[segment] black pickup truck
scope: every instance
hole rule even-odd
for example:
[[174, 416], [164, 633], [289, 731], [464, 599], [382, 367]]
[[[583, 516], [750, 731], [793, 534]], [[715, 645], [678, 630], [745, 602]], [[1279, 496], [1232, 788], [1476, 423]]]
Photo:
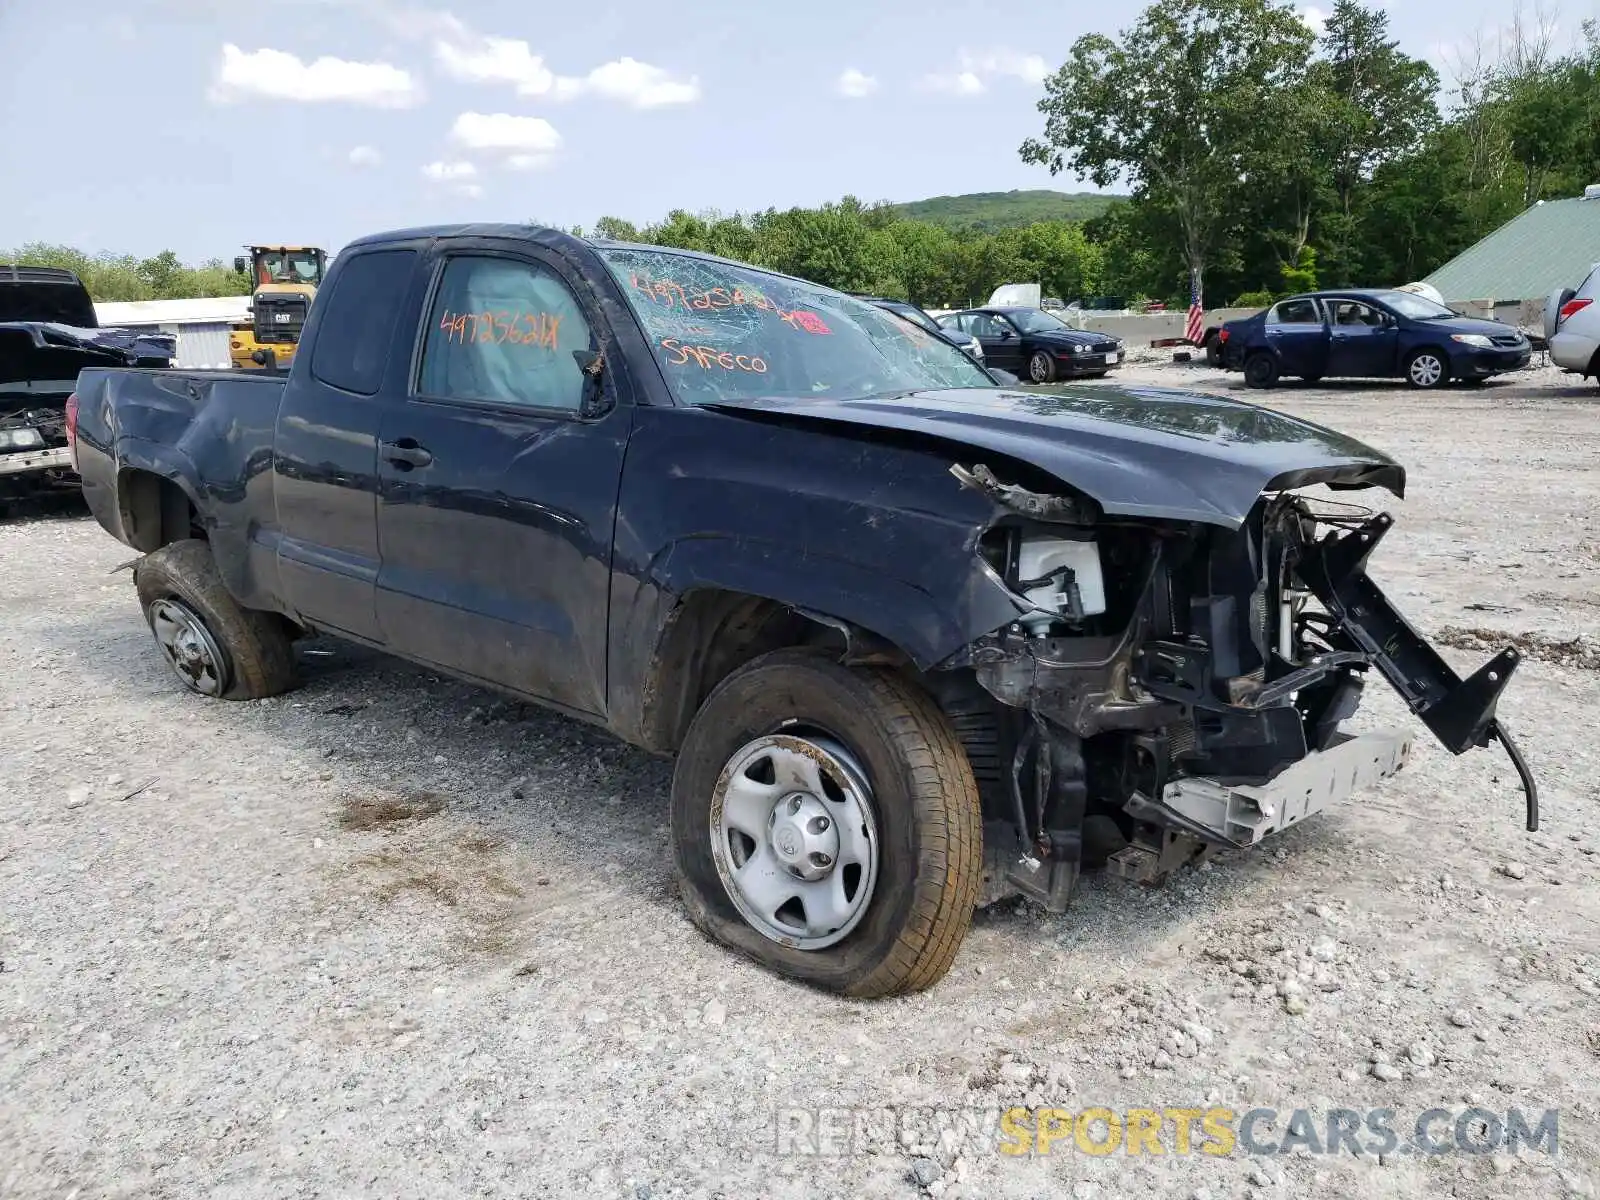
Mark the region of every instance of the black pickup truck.
[[139, 551], [136, 591], [160, 649], [184, 684], [209, 697], [262, 698], [294, 685], [294, 639], [310, 631], [338, 635], [550, 706], [676, 760], [671, 802], [674, 851], [688, 913], [711, 936], [778, 971], [855, 996], [926, 988], [947, 971], [976, 904], [1019, 891], [1060, 912], [1082, 868], [1099, 866], [1147, 882], [1224, 847], [1248, 846], [1399, 770], [1411, 745], [1405, 732], [1341, 733], [1373, 668], [1453, 752], [1500, 740], [1518, 765], [1536, 823], [1534, 785], [1494, 712], [1517, 658], [1510, 649], [1463, 682], [1389, 604], [1364, 569], [1390, 518], [1305, 489], [1403, 489], [1404, 469], [1376, 450], [1295, 417], [1211, 396], [1099, 386], [1007, 391], [954, 346], [871, 305], [821, 287], [716, 258], [511, 226], [475, 225], [373, 235], [339, 255], [288, 376], [86, 370], [75, 398], [77, 458], [88, 503], [105, 529]]
[[78, 481], [70, 466], [66, 409], [77, 375], [86, 366], [168, 367], [175, 352], [174, 335], [99, 327], [91, 296], [75, 273], [62, 269], [0, 264], [0, 500], [65, 488], [76, 489]]

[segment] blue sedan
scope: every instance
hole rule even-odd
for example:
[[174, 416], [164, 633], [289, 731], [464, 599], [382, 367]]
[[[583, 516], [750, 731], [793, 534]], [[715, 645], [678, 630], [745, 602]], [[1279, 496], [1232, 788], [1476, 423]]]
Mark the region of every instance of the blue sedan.
[[1313, 383], [1325, 377], [1403, 378], [1413, 387], [1432, 390], [1452, 380], [1475, 381], [1526, 367], [1532, 351], [1529, 342], [1518, 329], [1496, 322], [1461, 317], [1424, 296], [1397, 290], [1350, 290], [1313, 293], [1283, 300], [1253, 317], [1226, 323], [1221, 332], [1225, 364], [1242, 371], [1252, 387], [1272, 387], [1282, 376], [1296, 376]]

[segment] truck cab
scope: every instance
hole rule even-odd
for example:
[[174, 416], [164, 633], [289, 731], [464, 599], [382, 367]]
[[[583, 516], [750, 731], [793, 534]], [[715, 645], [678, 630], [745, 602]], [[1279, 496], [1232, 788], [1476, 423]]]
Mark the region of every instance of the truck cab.
[[327, 271], [327, 252], [319, 247], [248, 245], [248, 255], [234, 258], [234, 271], [252, 275], [251, 320], [234, 324], [230, 330], [230, 359], [235, 369], [263, 369], [271, 366], [286, 367], [293, 359], [316, 294]]

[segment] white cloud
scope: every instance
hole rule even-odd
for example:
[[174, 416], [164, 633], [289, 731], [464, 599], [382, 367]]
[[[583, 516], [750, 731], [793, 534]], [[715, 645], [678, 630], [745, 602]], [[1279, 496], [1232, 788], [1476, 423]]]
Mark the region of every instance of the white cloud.
[[349, 151], [348, 160], [351, 165], [362, 167], [374, 167], [380, 165], [382, 161], [381, 153], [374, 147], [366, 145], [358, 145]]
[[558, 77], [555, 83], [555, 96], [563, 99], [586, 93], [591, 93], [641, 109], [692, 103], [700, 98], [701, 92], [698, 77], [675, 77], [664, 69], [626, 56], [595, 68], [582, 78]]
[[949, 73], [935, 73], [923, 77], [922, 84], [925, 88], [958, 96], [974, 96], [982, 94], [998, 79], [1013, 78], [1034, 86], [1040, 84], [1051, 71], [1043, 56], [999, 48], [978, 53], [962, 50], [958, 57], [959, 70]]
[[525, 40], [478, 33], [451, 13], [412, 10], [392, 17], [390, 26], [407, 38], [432, 38], [435, 59], [449, 76], [466, 82], [511, 85], [520, 96], [554, 96], [563, 100], [590, 93], [642, 109], [695, 102], [701, 95], [698, 77], [678, 77], [668, 70], [627, 57], [603, 64], [581, 76], [557, 75]]
[[435, 56], [444, 70], [454, 78], [468, 82], [511, 84], [520, 96], [541, 96], [550, 92], [556, 83], [554, 74], [524, 40], [474, 34], [456, 21], [454, 32], [435, 43]]
[[559, 132], [544, 118], [501, 113], [487, 114], [465, 111], [457, 117], [450, 131], [450, 141], [464, 148], [505, 155], [509, 160], [535, 156], [548, 156], [560, 149], [562, 142]]
[[435, 161], [424, 166], [421, 171], [426, 178], [438, 182], [458, 182], [475, 178], [478, 170], [470, 161]]
[[1330, 14], [1323, 9], [1313, 6], [1306, 6], [1297, 11], [1302, 22], [1308, 26], [1314, 33], [1321, 34]]
[[1035, 54], [1027, 54], [1005, 49], [999, 49], [976, 55], [962, 51], [961, 64], [964, 74], [973, 74], [981, 78], [999, 76], [1010, 76], [1031, 84], [1040, 84], [1049, 72], [1048, 67], [1043, 57]]
[[340, 102], [388, 108], [402, 108], [416, 105], [422, 98], [422, 89], [407, 71], [387, 63], [362, 63], [324, 56], [308, 63], [288, 52], [265, 48], [247, 53], [231, 43], [222, 47], [222, 59], [209, 94], [214, 102], [225, 103], [248, 98], [265, 98], [309, 103]]
[[848, 68], [836, 80], [836, 90], [839, 95], [848, 98], [862, 98], [870, 95], [878, 89], [878, 80], [854, 68]]
[[924, 77], [923, 84], [926, 88], [959, 96], [970, 96], [980, 94], [986, 90], [983, 82], [975, 72], [963, 71], [958, 73], [949, 75], [932, 74]]

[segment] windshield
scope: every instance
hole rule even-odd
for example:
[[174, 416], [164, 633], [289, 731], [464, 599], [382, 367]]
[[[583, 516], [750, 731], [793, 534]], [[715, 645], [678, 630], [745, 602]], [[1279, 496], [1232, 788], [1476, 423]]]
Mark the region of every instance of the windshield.
[[1388, 291], [1377, 294], [1376, 298], [1400, 314], [1412, 319], [1427, 319], [1452, 318], [1457, 315], [1451, 310], [1430, 300], [1423, 296], [1412, 293], [1397, 291]]
[[1065, 323], [1050, 313], [1040, 310], [1011, 310], [1005, 315], [1025, 333], [1043, 333], [1057, 331], [1067, 327]]
[[295, 252], [265, 251], [258, 256], [257, 277], [259, 283], [291, 283], [314, 284], [320, 283], [321, 267], [318, 256], [310, 252]]
[[701, 404], [763, 396], [851, 399], [923, 389], [994, 387], [993, 379], [956, 347], [918, 326], [867, 303], [819, 286], [734, 264], [651, 250], [597, 248], [638, 316], [669, 384], [684, 403]]

